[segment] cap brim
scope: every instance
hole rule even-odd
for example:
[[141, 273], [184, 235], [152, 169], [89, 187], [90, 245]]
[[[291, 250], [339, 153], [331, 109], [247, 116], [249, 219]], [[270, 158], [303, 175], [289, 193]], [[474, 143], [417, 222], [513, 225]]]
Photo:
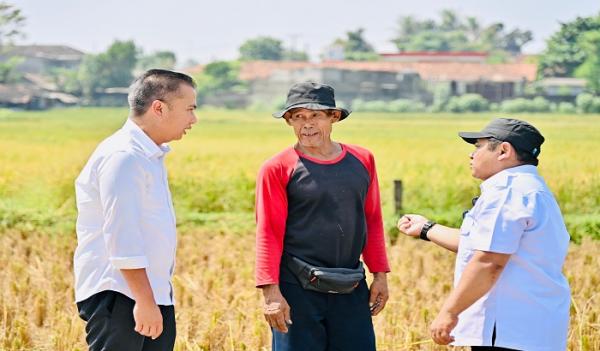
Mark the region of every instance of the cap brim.
[[464, 140], [468, 143], [473, 144], [477, 143], [477, 139], [485, 138], [489, 138], [493, 136], [488, 133], [476, 132], [459, 132], [458, 135]]
[[292, 105], [282, 110], [272, 114], [273, 117], [277, 118], [281, 118], [290, 110], [296, 108], [304, 108], [312, 110], [338, 110], [342, 112], [340, 119], [341, 120], [345, 119], [352, 111], [350, 110], [338, 107], [333, 107], [325, 105], [314, 103], [299, 103], [301, 104]]

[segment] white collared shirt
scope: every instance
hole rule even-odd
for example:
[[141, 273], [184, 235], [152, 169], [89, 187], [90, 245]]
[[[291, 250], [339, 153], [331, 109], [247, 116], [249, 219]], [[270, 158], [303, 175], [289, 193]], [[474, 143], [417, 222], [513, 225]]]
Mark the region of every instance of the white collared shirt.
[[176, 222], [164, 164], [164, 155], [170, 150], [167, 145], [158, 146], [129, 118], [122, 128], [99, 144], [75, 182], [78, 215], [76, 227], [78, 243], [74, 256], [75, 289], [76, 301], [80, 302], [101, 291], [110, 290], [122, 293], [133, 299], [132, 293], [119, 270], [145, 268], [150, 282], [156, 303], [160, 305], [173, 305], [174, 301], [171, 280], [174, 268], [176, 245]]
[[561, 270], [568, 250], [569, 236], [564, 224], [560, 210], [552, 194], [538, 173], [536, 166], [524, 165], [503, 170], [481, 183], [481, 195], [474, 206], [467, 214], [460, 229], [460, 237], [455, 270], [455, 287], [472, 256], [474, 250], [510, 254], [509, 260], [495, 285], [488, 293], [459, 315], [459, 322], [452, 334], [455, 338], [454, 346], [491, 346], [493, 329], [496, 325], [496, 339], [495, 346], [528, 351], [566, 350], [569, 319], [570, 293], [568, 282]]

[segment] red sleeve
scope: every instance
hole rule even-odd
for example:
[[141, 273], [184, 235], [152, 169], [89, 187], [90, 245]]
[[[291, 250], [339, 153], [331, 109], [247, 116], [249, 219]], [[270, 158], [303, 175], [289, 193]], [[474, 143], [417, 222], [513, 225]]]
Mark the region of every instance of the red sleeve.
[[256, 253], [255, 280], [256, 286], [279, 283], [280, 263], [283, 250], [283, 243], [286, 226], [287, 212], [287, 184], [299, 157], [291, 147], [264, 163], [260, 170], [256, 184], [256, 201], [255, 205], [256, 225]]
[[370, 151], [360, 147], [345, 145], [350, 153], [359, 159], [363, 164], [367, 170], [370, 176], [370, 182], [365, 202], [365, 214], [367, 226], [367, 241], [362, 253], [364, 262], [372, 273], [379, 272], [389, 272], [390, 270], [385, 247], [385, 241], [378, 181], [374, 158]]

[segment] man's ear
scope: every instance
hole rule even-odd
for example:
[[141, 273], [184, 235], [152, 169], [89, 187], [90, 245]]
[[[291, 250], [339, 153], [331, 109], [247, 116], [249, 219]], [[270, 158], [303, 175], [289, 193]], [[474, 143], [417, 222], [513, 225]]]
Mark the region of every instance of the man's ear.
[[502, 142], [498, 147], [499, 151], [498, 160], [502, 160], [509, 159], [515, 153], [514, 149], [510, 143], [506, 142]]
[[341, 115], [342, 115], [341, 111], [337, 110], [333, 110], [332, 115], [332, 116], [334, 119], [333, 123], [337, 122], [341, 119]]
[[161, 117], [163, 116], [164, 112], [164, 104], [162, 101], [158, 100], [154, 100], [151, 104], [150, 109], [156, 116]]

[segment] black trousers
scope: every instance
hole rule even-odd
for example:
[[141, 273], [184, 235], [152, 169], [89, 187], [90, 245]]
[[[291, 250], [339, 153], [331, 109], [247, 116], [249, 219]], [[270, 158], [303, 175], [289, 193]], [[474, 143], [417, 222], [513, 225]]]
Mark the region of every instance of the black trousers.
[[83, 301], [77, 303], [80, 317], [86, 322], [86, 339], [90, 351], [168, 351], [173, 350], [176, 334], [174, 306], [159, 306], [163, 319], [163, 332], [157, 339], [153, 340], [138, 333], [134, 330], [135, 326], [133, 315], [133, 309], [135, 301], [120, 293], [113, 291], [104, 291], [94, 295]]
[[291, 308], [291, 317], [293, 324], [288, 327], [288, 333], [284, 334], [273, 329], [272, 351], [375, 351], [376, 347], [375, 338], [368, 301], [369, 297], [369, 290], [364, 279], [357, 288], [351, 294], [329, 294], [305, 290], [300, 285], [284, 282], [280, 282], [280, 289]]

